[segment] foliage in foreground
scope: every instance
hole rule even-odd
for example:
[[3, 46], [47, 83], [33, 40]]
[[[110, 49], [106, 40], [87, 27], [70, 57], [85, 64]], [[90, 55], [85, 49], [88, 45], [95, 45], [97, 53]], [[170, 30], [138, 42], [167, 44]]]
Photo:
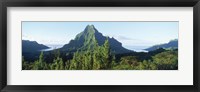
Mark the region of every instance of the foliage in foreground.
[[60, 57], [60, 53], [59, 50], [55, 51], [55, 53], [53, 63], [46, 63], [45, 59], [44, 61], [44, 55], [42, 51], [38, 59], [33, 62], [28, 63], [28, 62], [23, 59], [22, 60], [22, 69], [25, 70], [177, 70], [178, 68], [178, 51], [172, 50], [168, 50], [157, 54], [151, 57], [153, 58], [146, 60], [139, 60], [138, 57], [130, 55], [131, 56], [122, 56], [120, 60], [116, 60], [115, 55], [114, 55], [111, 53], [109, 43], [107, 39], [104, 44], [101, 46], [98, 45], [97, 40], [94, 45], [90, 47], [85, 51], [78, 50], [73, 54], [73, 58], [69, 60], [65, 61]]

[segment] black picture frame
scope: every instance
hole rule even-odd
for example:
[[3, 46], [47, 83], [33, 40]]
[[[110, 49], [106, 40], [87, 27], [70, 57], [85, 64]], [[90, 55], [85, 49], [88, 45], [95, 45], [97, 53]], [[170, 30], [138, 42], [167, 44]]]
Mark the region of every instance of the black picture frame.
[[[198, 65], [200, 61], [199, 55], [200, 49], [199, 51], [200, 27], [200, 0], [1, 0], [0, 3], [0, 88], [1, 92], [32, 92], [39, 91], [43, 92], [56, 91], [54, 92], [63, 91], [76, 92], [89, 91], [93, 92], [93, 91], [118, 92], [200, 92], [200, 84], [199, 86], [200, 80], [200, 65]], [[96, 7], [193, 7], [193, 40], [194, 38], [193, 45], [193, 50], [194, 64], [193, 73], [194, 71], [193, 84], [195, 85], [140, 85], [117, 85], [119, 86], [113, 85], [86, 85], [88, 86], [78, 85], [77, 86], [69, 85], [64, 86], [58, 85], [54, 85], [50, 86], [46, 85], [38, 86], [40, 85], [7, 85], [7, 7], [69, 7], [67, 6], [74, 7], [89, 7], [87, 6]]]

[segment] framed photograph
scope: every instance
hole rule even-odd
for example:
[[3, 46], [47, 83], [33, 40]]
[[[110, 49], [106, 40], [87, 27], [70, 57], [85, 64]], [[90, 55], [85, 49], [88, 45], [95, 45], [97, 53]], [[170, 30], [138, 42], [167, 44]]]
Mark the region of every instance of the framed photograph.
[[199, 47], [199, 14], [200, 5], [199, 0], [159, 0], [118, 0], [114, 1], [110, 0], [87, 0], [83, 1], [79, 0], [48, 0], [44, 1], [38, 0], [8, 0], [6, 1], [1, 1], [0, 8], [0, 40], [0, 67], [0, 87], [2, 92], [29, 91], [65, 91], [110, 91], [157, 92], [198, 92], [199, 90]]

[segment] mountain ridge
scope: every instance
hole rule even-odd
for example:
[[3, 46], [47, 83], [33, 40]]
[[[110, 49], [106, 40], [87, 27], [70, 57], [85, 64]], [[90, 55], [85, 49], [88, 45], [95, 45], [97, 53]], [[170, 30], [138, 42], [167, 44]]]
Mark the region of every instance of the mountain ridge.
[[143, 50], [152, 51], [160, 48], [169, 49], [177, 49], [178, 47], [178, 39], [173, 39], [175, 40], [171, 40], [167, 43], [155, 45], [145, 49]]
[[37, 43], [36, 41], [24, 40], [22, 40], [22, 51], [25, 52], [36, 52], [43, 49], [48, 49], [49, 47], [45, 45]]

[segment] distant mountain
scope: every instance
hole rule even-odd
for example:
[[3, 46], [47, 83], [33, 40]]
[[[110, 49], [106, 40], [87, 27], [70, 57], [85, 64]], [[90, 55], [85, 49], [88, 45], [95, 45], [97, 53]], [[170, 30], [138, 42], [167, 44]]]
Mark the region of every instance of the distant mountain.
[[167, 43], [153, 46], [149, 48], [148, 48], [144, 50], [151, 51], [161, 48], [168, 49], [177, 49], [178, 47], [178, 39], [174, 39], [176, 40], [172, 40]]
[[102, 33], [98, 32], [98, 30], [93, 26], [95, 25], [87, 25], [85, 29], [80, 33], [76, 35], [75, 39], [71, 40], [68, 44], [66, 44], [59, 50], [64, 51], [69, 52], [67, 51], [73, 52], [79, 50], [79, 49], [84, 50], [90, 48], [94, 45], [94, 44], [96, 40], [99, 46], [100, 44], [100, 46], [104, 44], [105, 40], [108, 38], [108, 39], [110, 46], [112, 52], [117, 53], [125, 53], [132, 52], [132, 51], [127, 49], [123, 47], [122, 48], [122, 43], [121, 43], [114, 38], [107, 37], [103, 36]]
[[24, 53], [35, 52], [39, 51], [43, 49], [47, 49], [50, 48], [42, 44], [38, 44], [36, 41], [22, 40], [22, 52]]

